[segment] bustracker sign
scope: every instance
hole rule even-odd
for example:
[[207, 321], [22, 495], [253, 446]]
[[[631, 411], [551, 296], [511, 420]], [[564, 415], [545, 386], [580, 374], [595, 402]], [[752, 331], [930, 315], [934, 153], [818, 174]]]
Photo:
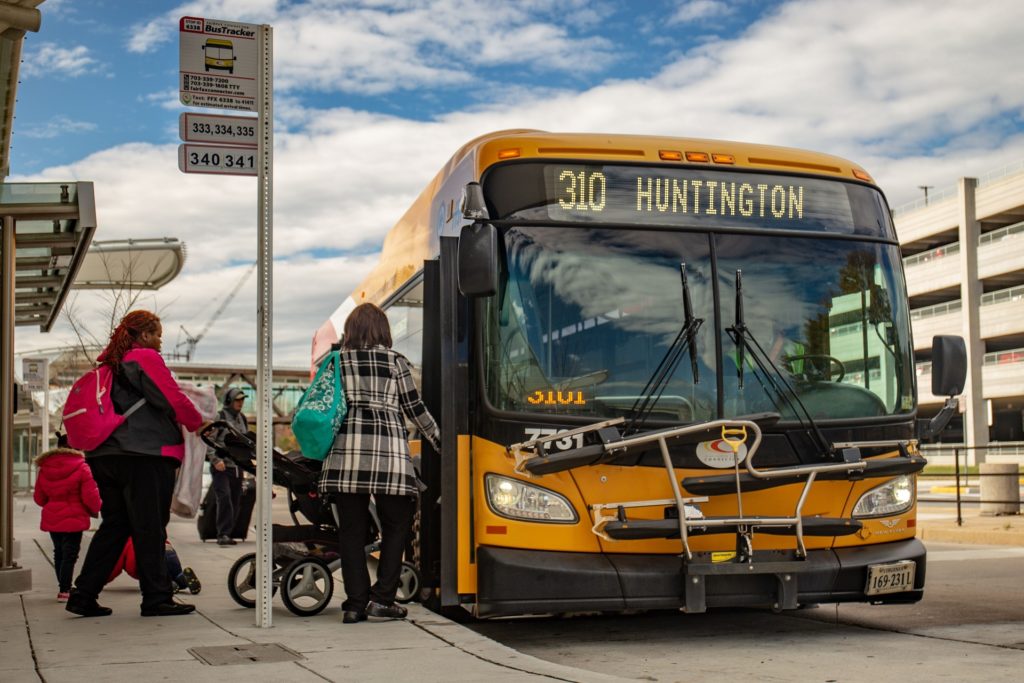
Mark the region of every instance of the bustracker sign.
[[180, 100], [184, 105], [256, 111], [258, 63], [257, 25], [206, 19], [198, 17], [181, 17], [180, 22], [180, 69], [179, 82]]

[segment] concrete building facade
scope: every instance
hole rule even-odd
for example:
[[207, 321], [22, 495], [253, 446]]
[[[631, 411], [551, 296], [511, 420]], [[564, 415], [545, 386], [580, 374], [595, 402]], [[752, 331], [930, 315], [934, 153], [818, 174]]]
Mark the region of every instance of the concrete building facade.
[[[1009, 455], [1006, 445], [1024, 443], [1024, 161], [975, 178], [961, 178], [957, 186], [907, 206], [893, 208], [893, 215], [903, 254], [910, 301], [921, 415], [927, 417], [937, 412], [944, 399], [931, 394], [931, 338], [938, 334], [957, 334], [965, 339], [970, 364], [965, 392], [961, 399], [961, 416], [953, 420], [940, 440], [979, 448], [998, 441], [1002, 453]], [[985, 460], [984, 450], [979, 450], [977, 460]]]

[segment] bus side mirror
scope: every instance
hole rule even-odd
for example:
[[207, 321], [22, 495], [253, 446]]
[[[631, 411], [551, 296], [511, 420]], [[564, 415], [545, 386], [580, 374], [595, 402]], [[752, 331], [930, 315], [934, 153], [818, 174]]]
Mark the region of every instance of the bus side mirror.
[[461, 206], [463, 218], [474, 221], [485, 220], [490, 217], [489, 215], [481, 185], [476, 182], [469, 182], [463, 189]]
[[462, 228], [458, 245], [458, 282], [460, 291], [467, 297], [485, 297], [494, 295], [497, 291], [499, 275], [498, 250], [498, 233], [496, 228], [488, 223], [473, 223]]
[[966, 378], [967, 364], [966, 346], [962, 337], [949, 335], [938, 335], [933, 337], [932, 358], [932, 394], [938, 396], [957, 396], [963, 392]]
[[957, 396], [962, 393], [966, 378], [967, 362], [965, 341], [960, 336], [938, 335], [933, 337], [932, 358], [932, 395], [948, 397], [942, 409], [931, 419], [922, 419], [917, 421], [917, 435], [920, 440], [929, 441], [938, 436], [958, 410]]

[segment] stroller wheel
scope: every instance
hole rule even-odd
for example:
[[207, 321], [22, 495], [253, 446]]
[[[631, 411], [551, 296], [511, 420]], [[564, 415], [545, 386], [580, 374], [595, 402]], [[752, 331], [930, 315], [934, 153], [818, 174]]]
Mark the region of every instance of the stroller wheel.
[[[236, 603], [243, 607], [250, 608], [255, 608], [256, 602], [256, 553], [249, 553], [236, 560], [229, 571], [227, 582], [229, 594]], [[272, 595], [277, 589], [276, 575], [272, 585]]]
[[316, 557], [297, 558], [284, 573], [282, 581], [282, 599], [288, 609], [297, 616], [312, 616], [321, 612], [330, 603], [334, 589], [334, 582], [331, 570], [327, 563]]
[[415, 566], [408, 562], [403, 562], [401, 571], [399, 584], [396, 596], [396, 601], [400, 603], [409, 603], [416, 599], [420, 588], [420, 576]]

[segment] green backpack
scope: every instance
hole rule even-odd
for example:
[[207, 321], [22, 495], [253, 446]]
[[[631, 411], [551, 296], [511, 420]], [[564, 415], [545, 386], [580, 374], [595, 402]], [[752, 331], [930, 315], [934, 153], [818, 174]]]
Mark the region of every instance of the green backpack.
[[341, 377], [339, 350], [332, 350], [322, 361], [312, 382], [300, 399], [291, 423], [292, 430], [303, 454], [307, 458], [321, 461], [326, 458], [336, 435], [340, 430], [347, 412], [347, 405]]

